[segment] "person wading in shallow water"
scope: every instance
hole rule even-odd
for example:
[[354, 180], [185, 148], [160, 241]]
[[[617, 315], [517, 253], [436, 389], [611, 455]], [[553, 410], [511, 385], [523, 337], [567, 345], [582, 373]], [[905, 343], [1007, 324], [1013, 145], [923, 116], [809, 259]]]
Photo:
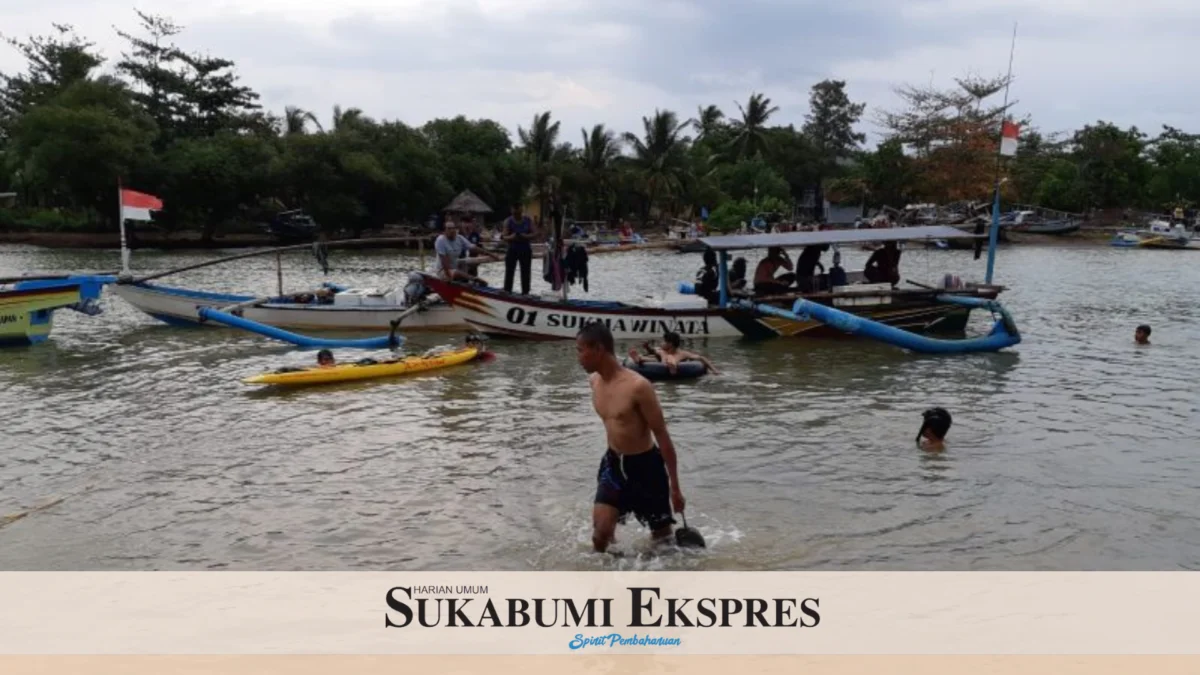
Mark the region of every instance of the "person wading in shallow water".
[[615, 355], [613, 336], [605, 324], [594, 322], [586, 325], [578, 332], [576, 340], [578, 362], [589, 375], [594, 409], [605, 425], [608, 448], [600, 463], [593, 509], [593, 547], [598, 552], [605, 552], [614, 540], [616, 525], [632, 512], [641, 523], [649, 528], [655, 541], [664, 541], [671, 536], [675, 522], [672, 510], [682, 513], [686, 503], [680, 487], [675, 452], [655, 390], [648, 380], [631, 370], [624, 368]]

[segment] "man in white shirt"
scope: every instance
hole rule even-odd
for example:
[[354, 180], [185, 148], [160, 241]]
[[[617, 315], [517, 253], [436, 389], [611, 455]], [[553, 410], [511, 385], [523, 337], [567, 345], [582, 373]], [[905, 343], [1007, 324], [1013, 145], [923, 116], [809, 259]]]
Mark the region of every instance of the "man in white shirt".
[[450, 281], [460, 281], [474, 282], [479, 281], [478, 277], [473, 276], [467, 272], [463, 256], [463, 252], [478, 253], [499, 262], [499, 257], [471, 243], [464, 236], [459, 236], [457, 223], [451, 220], [446, 220], [444, 234], [439, 235], [435, 241], [436, 267], [436, 273], [440, 278]]

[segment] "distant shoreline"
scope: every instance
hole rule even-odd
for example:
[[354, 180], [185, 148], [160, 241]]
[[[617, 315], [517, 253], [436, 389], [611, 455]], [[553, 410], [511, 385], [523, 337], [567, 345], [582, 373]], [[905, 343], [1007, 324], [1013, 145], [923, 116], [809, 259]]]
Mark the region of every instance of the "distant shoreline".
[[[199, 232], [182, 232], [167, 234], [151, 232], [138, 234], [130, 246], [131, 250], [195, 251], [252, 248], [266, 248], [289, 245], [269, 235], [261, 234], [225, 234], [204, 242]], [[51, 249], [120, 249], [120, 237], [119, 233], [94, 233], [12, 231], [0, 233], [0, 244], [28, 245]], [[1086, 227], [1066, 236], [1044, 235], [1007, 231], [1005, 236], [1010, 240], [1003, 246], [1022, 245], [1091, 246], [1106, 244], [1112, 235], [1126, 228], [1116, 227]], [[652, 235], [646, 237], [647, 244], [636, 248], [669, 248], [683, 244], [685, 240], [672, 240]], [[366, 239], [395, 237], [397, 233], [373, 232], [360, 237]], [[431, 232], [427, 238], [427, 250], [432, 250], [434, 236]], [[387, 248], [418, 248], [415, 243], [405, 247], [390, 243]], [[399, 236], [412, 236], [407, 233]]]

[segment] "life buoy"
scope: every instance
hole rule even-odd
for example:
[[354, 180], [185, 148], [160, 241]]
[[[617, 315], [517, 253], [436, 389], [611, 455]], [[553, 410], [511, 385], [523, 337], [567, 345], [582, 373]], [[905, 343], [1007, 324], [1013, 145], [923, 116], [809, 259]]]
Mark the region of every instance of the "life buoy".
[[703, 363], [696, 361], [686, 361], [679, 364], [675, 373], [671, 373], [666, 365], [660, 362], [648, 361], [639, 364], [626, 360], [624, 364], [626, 368], [633, 370], [651, 381], [663, 381], [695, 379], [707, 374], [707, 368]]

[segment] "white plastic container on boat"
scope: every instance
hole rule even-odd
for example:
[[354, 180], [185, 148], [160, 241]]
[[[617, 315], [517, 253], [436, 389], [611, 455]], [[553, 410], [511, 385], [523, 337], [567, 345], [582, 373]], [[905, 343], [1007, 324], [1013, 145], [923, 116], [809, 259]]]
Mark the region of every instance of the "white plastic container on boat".
[[335, 306], [350, 306], [379, 305], [388, 304], [382, 291], [374, 288], [357, 288], [353, 289], [347, 289], [334, 295], [334, 302]]
[[649, 304], [663, 309], [672, 310], [689, 310], [704, 309], [708, 307], [708, 303], [706, 299], [702, 297], [691, 295], [678, 295], [670, 295]]

